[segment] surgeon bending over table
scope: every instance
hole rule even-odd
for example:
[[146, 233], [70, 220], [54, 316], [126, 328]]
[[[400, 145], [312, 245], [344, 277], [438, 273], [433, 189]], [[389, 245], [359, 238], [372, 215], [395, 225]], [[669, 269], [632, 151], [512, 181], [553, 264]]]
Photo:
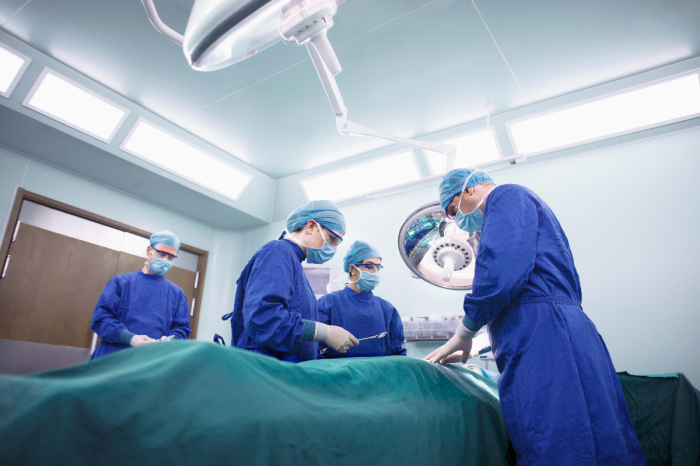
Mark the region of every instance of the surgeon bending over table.
[[350, 284], [341, 290], [324, 295], [317, 301], [322, 322], [342, 327], [363, 341], [345, 353], [341, 353], [319, 344], [324, 358], [359, 357], [399, 355], [406, 355], [406, 351], [403, 347], [404, 338], [402, 321], [397, 311], [391, 303], [373, 294], [373, 290], [380, 282], [380, 270], [383, 266], [379, 251], [364, 241], [356, 241], [349, 249], [343, 260], [345, 272], [349, 273]]
[[102, 339], [90, 359], [94, 359], [133, 346], [174, 339], [187, 339], [191, 332], [189, 321], [190, 315], [186, 297], [181, 288], [164, 277], [165, 273], [169, 271], [180, 249], [180, 241], [171, 231], [162, 230], [151, 235], [149, 245], [146, 250], [148, 258], [142, 269], [137, 272], [117, 275], [109, 281], [103, 290], [94, 310], [91, 328]]
[[442, 362], [454, 352], [462, 350], [462, 362], [466, 361], [472, 346], [472, 338], [483, 325], [487, 325], [497, 366], [501, 374], [498, 384], [502, 413], [520, 465], [644, 465], [645, 457], [634, 432], [622, 389], [605, 345], [594, 325], [581, 308], [581, 289], [572, 254], [565, 234], [553, 212], [535, 193], [520, 185], [496, 186], [488, 174], [480, 170], [455, 169], [444, 176], [439, 188], [441, 206], [463, 231], [481, 231], [472, 291], [464, 299], [465, 316], [455, 336], [425, 358], [434, 363]]
[[232, 330], [232, 346], [295, 363], [318, 358], [318, 341], [342, 353], [360, 342], [350, 333], [341, 327], [320, 323], [315, 295], [303, 271], [302, 260], [314, 264], [321, 264], [332, 258], [345, 233], [346, 227], [343, 215], [332, 201], [320, 200], [306, 203], [290, 213], [287, 219], [287, 232], [283, 232], [278, 240], [271, 241], [261, 247], [251, 258], [238, 279], [233, 312], [224, 316], [224, 320], [231, 318]]

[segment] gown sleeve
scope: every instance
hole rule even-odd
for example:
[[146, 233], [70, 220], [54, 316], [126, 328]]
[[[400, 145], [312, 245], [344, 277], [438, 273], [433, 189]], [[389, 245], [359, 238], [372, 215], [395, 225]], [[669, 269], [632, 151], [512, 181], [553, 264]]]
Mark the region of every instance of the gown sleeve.
[[[328, 294], [323, 296], [318, 300], [319, 322], [324, 323], [328, 325], [332, 325], [331, 316], [333, 305], [332, 295]], [[324, 343], [319, 341], [319, 350], [318, 359], [332, 359], [332, 350], [325, 350], [323, 354], [319, 353], [322, 351], [328, 346]]]
[[399, 314], [395, 308], [390, 305], [390, 307], [392, 314], [389, 331], [391, 352], [390, 355], [401, 355], [405, 356], [407, 354], [407, 350], [403, 346], [404, 340], [403, 325]]
[[175, 290], [179, 293], [179, 298], [176, 305], [176, 308], [170, 311], [174, 313], [170, 330], [166, 334], [166, 336], [173, 336], [178, 339], [187, 339], [191, 333], [189, 308], [186, 296], [178, 286]]
[[290, 301], [294, 292], [294, 274], [293, 261], [298, 260], [288, 254], [277, 249], [271, 249], [261, 253], [255, 262], [248, 279], [242, 311], [245, 329], [249, 336], [257, 343], [274, 351], [289, 352], [295, 343], [301, 341], [303, 330], [302, 316], [298, 313], [290, 311]]
[[524, 289], [530, 273], [535, 266], [538, 219], [537, 207], [525, 192], [513, 186], [503, 186], [494, 190], [487, 198], [483, 229], [478, 251], [472, 293], [466, 295], [464, 301], [465, 316], [462, 323], [470, 330], [476, 331], [492, 320]]
[[120, 343], [119, 336], [122, 331], [127, 329], [125, 325], [118, 320], [117, 310], [121, 299], [122, 289], [123, 284], [119, 277], [113, 277], [107, 284], [103, 290], [99, 298], [93, 313], [91, 328], [103, 341], [111, 343]]

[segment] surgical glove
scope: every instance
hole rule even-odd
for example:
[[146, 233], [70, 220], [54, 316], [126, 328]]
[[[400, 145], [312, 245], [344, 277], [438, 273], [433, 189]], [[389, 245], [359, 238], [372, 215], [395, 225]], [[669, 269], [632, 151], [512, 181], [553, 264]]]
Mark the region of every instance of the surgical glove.
[[316, 341], [322, 341], [329, 347], [341, 353], [344, 353], [354, 346], [359, 344], [359, 341], [349, 332], [341, 327], [316, 322], [316, 333], [314, 339]]
[[435, 350], [423, 359], [433, 363], [444, 363], [452, 353], [460, 350], [462, 351], [461, 362], [464, 363], [468, 360], [472, 347], [472, 339], [477, 332], [469, 331], [461, 322], [454, 336], [448, 340], [446, 344]]
[[172, 341], [174, 338], [174, 336], [162, 336], [160, 339], [160, 341]]
[[136, 347], [146, 344], [154, 342], [157, 342], [158, 340], [153, 339], [145, 335], [135, 335], [131, 340], [130, 344], [131, 346]]

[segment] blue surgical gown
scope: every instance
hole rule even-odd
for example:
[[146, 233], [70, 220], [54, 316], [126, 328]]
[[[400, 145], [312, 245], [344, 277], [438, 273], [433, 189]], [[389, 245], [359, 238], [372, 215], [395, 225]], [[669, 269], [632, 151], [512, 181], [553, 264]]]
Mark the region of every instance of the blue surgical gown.
[[487, 323], [495, 359], [501, 375], [498, 382], [503, 416], [516, 451], [519, 465], [645, 465], [643, 452], [634, 432], [622, 390], [607, 349], [595, 326], [582, 310], [580, 283], [566, 235], [552, 211], [539, 197], [527, 188], [516, 185], [503, 185], [494, 189], [486, 200], [481, 238], [477, 255], [472, 293], [464, 297], [464, 325], [474, 331]]
[[93, 359], [130, 347], [119, 342], [119, 335], [125, 329], [137, 335], [146, 335], [154, 339], [159, 339], [163, 336], [173, 336], [180, 339], [187, 339], [191, 333], [189, 309], [185, 294], [179, 287], [161, 275], [148, 275], [139, 270], [138, 272], [117, 275], [110, 280], [103, 290], [94, 310], [91, 328], [102, 340], [91, 357]]
[[304, 273], [302, 263], [306, 256], [298, 245], [287, 239], [281, 239], [269, 242], [260, 248], [249, 261], [238, 279], [233, 312], [223, 317], [231, 318], [232, 330], [232, 346], [268, 355], [285, 361], [298, 362], [316, 359], [318, 350], [318, 343], [312, 341], [302, 342], [303, 327], [302, 320], [318, 321], [318, 310], [316, 297]]
[[[387, 332], [385, 338], [364, 340], [343, 354], [329, 348], [324, 352], [323, 357], [330, 358], [383, 356], [396, 355], [406, 355], [406, 351], [402, 346], [404, 341], [403, 326], [399, 314], [392, 304], [370, 292], [357, 292], [348, 286], [343, 289], [323, 296], [318, 301], [320, 321], [327, 324], [341, 327], [353, 334], [357, 338], [363, 338]], [[319, 344], [320, 349], [326, 348], [324, 344]]]

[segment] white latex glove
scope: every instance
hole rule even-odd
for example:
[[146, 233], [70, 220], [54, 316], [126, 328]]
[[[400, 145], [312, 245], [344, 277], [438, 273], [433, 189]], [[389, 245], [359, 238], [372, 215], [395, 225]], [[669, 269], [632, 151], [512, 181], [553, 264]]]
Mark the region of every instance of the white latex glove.
[[136, 347], [146, 344], [155, 342], [160, 341], [151, 338], [145, 335], [136, 335], [131, 339], [130, 344], [131, 346]]
[[455, 335], [447, 341], [444, 345], [427, 355], [424, 359], [432, 363], [444, 363], [452, 353], [462, 350], [461, 362], [465, 364], [468, 359], [472, 348], [472, 339], [476, 332], [469, 331], [461, 322]]
[[174, 338], [174, 336], [162, 336], [160, 339], [160, 341], [172, 341]]
[[323, 323], [316, 322], [316, 332], [314, 340], [324, 342], [329, 347], [339, 352], [344, 353], [354, 346], [359, 344], [359, 341], [349, 332], [341, 327], [323, 324]]

